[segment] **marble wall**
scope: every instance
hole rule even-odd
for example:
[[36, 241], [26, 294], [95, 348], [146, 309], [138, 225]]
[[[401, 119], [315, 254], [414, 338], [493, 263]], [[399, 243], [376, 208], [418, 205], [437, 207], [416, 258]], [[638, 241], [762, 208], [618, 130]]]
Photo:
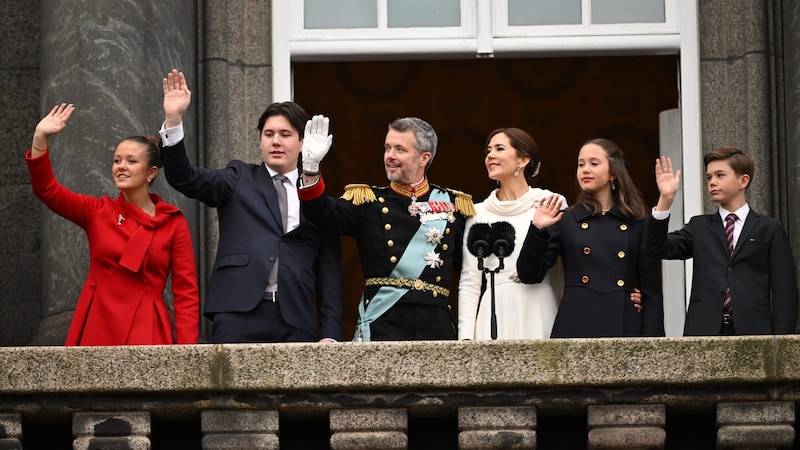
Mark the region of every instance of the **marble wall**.
[[[51, 157], [57, 179], [72, 190], [91, 195], [116, 197], [118, 193], [110, 176], [113, 151], [119, 141], [128, 136], [156, 134], [163, 120], [161, 79], [171, 67], [180, 67], [194, 77], [196, 15], [195, 1], [181, 0], [159, 2], [157, 10], [153, 5], [132, 1], [117, 1], [112, 9], [106, 1], [64, 2], [57, 0], [39, 2], [42, 11], [30, 20], [42, 29], [32, 48], [39, 50], [30, 65], [35, 69], [36, 83], [27, 90], [34, 93], [30, 107], [32, 113], [25, 123], [27, 138], [15, 144], [17, 156], [29, 145], [31, 134], [39, 117], [57, 103], [67, 102], [76, 104], [76, 111], [64, 131], [50, 141]], [[42, 266], [36, 266], [35, 261], [24, 266], [37, 268], [37, 291], [33, 299], [41, 298], [41, 310], [27, 320], [17, 321], [28, 326], [37, 321], [40, 313], [43, 318], [32, 340], [12, 335], [6, 344], [34, 343], [48, 345], [63, 343], [72, 310], [86, 276], [88, 255], [86, 239], [81, 229], [46, 210], [31, 197], [26, 208], [35, 219], [30, 229], [42, 232], [35, 240]], [[196, 224], [197, 207], [169, 187], [161, 176], [154, 185], [154, 192], [184, 210], [190, 223]], [[24, 161], [18, 156], [16, 165], [21, 183], [27, 181]], [[22, 267], [14, 258], [6, 258], [2, 267]], [[187, 133], [194, 134], [193, 113], [187, 119]]]
[[41, 314], [41, 262], [39, 225], [41, 216], [38, 200], [32, 194], [23, 155], [31, 143], [33, 128], [39, 117], [40, 80], [39, 39], [40, 32], [39, 3], [22, 0], [8, 0], [0, 3], [0, 137], [0, 160], [6, 162], [0, 166], [0, 346], [25, 344], [31, 340]]

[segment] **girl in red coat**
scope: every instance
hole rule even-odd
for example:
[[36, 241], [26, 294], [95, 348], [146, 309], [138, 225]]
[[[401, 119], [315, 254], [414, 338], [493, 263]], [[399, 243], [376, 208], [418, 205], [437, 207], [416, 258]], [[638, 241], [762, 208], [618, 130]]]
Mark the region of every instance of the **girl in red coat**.
[[[160, 166], [158, 141], [139, 136], [124, 139], [115, 150], [112, 174], [121, 194], [115, 199], [105, 196], [98, 198], [73, 192], [58, 183], [54, 176], [48, 150], [48, 138], [63, 130], [75, 109], [73, 105], [62, 104], [54, 107], [36, 126], [31, 147], [26, 156], [33, 192], [49, 209], [83, 228], [89, 241], [90, 262], [88, 275], [77, 303], [65, 345], [189, 344], [198, 342], [199, 326], [199, 299], [193, 249], [187, 222], [180, 210], [148, 191], [157, 174]], [[171, 273], [174, 298], [174, 330], [163, 296], [167, 278]]]

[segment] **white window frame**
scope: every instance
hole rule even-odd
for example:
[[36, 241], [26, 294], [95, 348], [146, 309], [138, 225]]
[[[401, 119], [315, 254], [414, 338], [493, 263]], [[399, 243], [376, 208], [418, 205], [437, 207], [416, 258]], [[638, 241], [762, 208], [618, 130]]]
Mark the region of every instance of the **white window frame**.
[[[502, 16], [507, 13], [507, 0], [462, 0], [462, 27], [389, 29], [385, 27], [386, 0], [379, 0], [379, 27], [374, 29], [328, 30], [302, 30], [302, 0], [272, 0], [272, 25], [273, 101], [292, 100], [292, 61], [399, 60], [413, 58], [496, 57], [672, 54], [679, 55], [679, 98], [683, 175], [683, 217], [688, 218], [703, 213], [704, 176], [702, 166], [697, 0], [665, 0], [665, 24], [589, 24], [588, 0], [583, 0], [583, 25], [509, 27]], [[688, 306], [692, 272], [692, 260], [687, 260], [680, 275], [680, 267], [673, 264], [663, 270], [675, 281], [663, 286], [665, 301], [682, 298]], [[668, 319], [667, 329], [682, 329], [682, 319]], [[675, 326], [672, 320], [680, 320], [680, 327]]]
[[[388, 26], [388, 11], [387, 0], [377, 0], [377, 28], [319, 29], [304, 29], [304, 8], [296, 5], [291, 12], [291, 21], [292, 25], [290, 38], [293, 42], [312, 41], [382, 40], [409, 39], [433, 39], [440, 38], [449, 39], [474, 37], [476, 33], [475, 26], [476, 0], [461, 0], [460, 9], [461, 25], [449, 27], [426, 27], [400, 28]], [[294, 0], [298, 5], [302, 5], [302, 0]]]

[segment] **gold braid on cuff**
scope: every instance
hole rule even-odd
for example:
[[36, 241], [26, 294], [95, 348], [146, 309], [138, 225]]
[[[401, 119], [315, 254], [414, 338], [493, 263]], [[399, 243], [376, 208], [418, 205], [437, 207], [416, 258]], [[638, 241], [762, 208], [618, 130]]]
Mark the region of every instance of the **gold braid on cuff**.
[[422, 291], [425, 292], [430, 291], [433, 297], [440, 295], [447, 297], [449, 297], [449, 289], [417, 279], [389, 277], [366, 278], [365, 286], [387, 286], [399, 288], [408, 288], [412, 290]]

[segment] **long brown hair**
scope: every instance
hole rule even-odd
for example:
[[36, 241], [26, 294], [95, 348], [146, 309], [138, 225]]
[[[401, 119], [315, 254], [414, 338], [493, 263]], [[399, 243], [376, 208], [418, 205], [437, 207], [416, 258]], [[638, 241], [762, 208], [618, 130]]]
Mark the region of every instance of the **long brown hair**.
[[[615, 189], [611, 190], [614, 204], [624, 216], [632, 220], [642, 220], [647, 216], [648, 212], [644, 197], [633, 182], [627, 169], [627, 164], [624, 159], [622, 151], [616, 143], [607, 139], [598, 138], [589, 140], [583, 145], [594, 144], [602, 148], [609, 162], [610, 175], [614, 177]], [[578, 188], [578, 194], [576, 204], [584, 207], [593, 215], [602, 214], [602, 207], [600, 203], [593, 195]]]

